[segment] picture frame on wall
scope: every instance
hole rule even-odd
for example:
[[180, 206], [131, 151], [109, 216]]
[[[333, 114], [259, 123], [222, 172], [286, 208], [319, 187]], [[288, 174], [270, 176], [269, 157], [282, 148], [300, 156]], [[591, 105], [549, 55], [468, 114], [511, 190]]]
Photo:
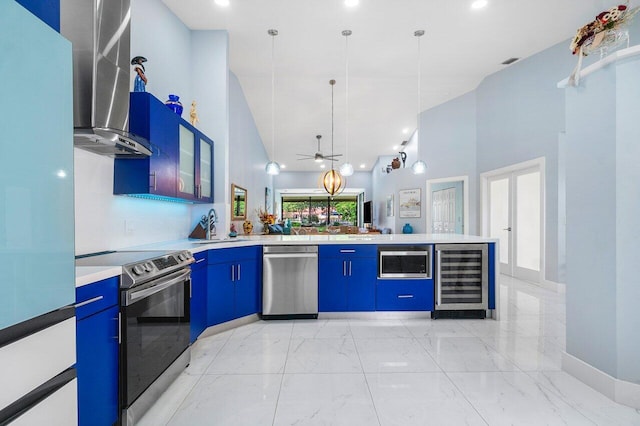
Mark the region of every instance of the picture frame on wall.
[[265, 187], [265, 211], [270, 214], [273, 214], [273, 210], [272, 201], [273, 200], [271, 188], [267, 187]]
[[414, 189], [404, 190], [399, 191], [399, 216], [402, 218], [417, 218], [421, 217], [421, 188]]
[[391, 194], [387, 196], [386, 203], [386, 213], [387, 217], [393, 217], [394, 215], [394, 196], [395, 195]]

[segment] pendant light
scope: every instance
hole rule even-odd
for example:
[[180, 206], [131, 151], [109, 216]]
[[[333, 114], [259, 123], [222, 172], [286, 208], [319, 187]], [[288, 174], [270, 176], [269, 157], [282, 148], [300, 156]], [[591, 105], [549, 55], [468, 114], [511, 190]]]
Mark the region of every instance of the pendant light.
[[275, 157], [275, 76], [274, 53], [274, 46], [275, 38], [278, 34], [278, 31], [274, 29], [269, 29], [268, 33], [272, 38], [272, 52], [271, 59], [272, 65], [271, 92], [271, 109], [272, 115], [271, 120], [272, 140], [272, 160], [267, 163], [265, 167], [266, 173], [270, 175], [278, 175], [280, 172], [280, 165], [273, 160]]
[[[324, 188], [329, 195], [333, 196], [343, 191], [346, 183], [345, 179], [342, 176], [339, 171], [333, 169], [333, 161], [331, 161], [331, 169], [322, 175], [322, 181]], [[332, 79], [330, 81], [332, 97], [331, 98], [331, 126], [332, 124], [331, 133], [331, 155], [333, 158], [334, 150], [334, 100], [334, 86], [336, 81]]]
[[345, 39], [345, 50], [346, 54], [345, 69], [345, 101], [346, 105], [345, 110], [345, 121], [346, 125], [345, 138], [345, 163], [341, 165], [339, 170], [342, 175], [346, 177], [353, 175], [354, 171], [353, 165], [349, 161], [348, 141], [349, 142], [349, 110], [348, 95], [349, 83], [348, 76], [349, 72], [348, 41], [348, 37], [352, 34], [352, 30], [345, 30], [341, 32]]
[[417, 37], [418, 43], [418, 82], [417, 103], [418, 107], [417, 114], [416, 141], [416, 157], [418, 160], [413, 163], [412, 168], [414, 174], [421, 174], [425, 173], [427, 167], [424, 161], [420, 160], [419, 153], [419, 130], [420, 124], [421, 102], [421, 59], [420, 38], [425, 34], [425, 30], [416, 30], [413, 35]]

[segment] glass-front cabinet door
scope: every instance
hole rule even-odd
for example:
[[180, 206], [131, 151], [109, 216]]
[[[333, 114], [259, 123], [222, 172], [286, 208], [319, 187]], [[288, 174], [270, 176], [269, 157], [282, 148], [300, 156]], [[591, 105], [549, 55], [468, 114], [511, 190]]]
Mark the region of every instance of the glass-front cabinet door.
[[180, 197], [191, 199], [196, 197], [196, 164], [195, 160], [196, 154], [195, 136], [193, 131], [181, 124], [179, 127], [179, 173], [178, 192]]
[[206, 201], [213, 202], [212, 172], [213, 156], [213, 142], [203, 137], [199, 138], [199, 183], [198, 198], [202, 201]]

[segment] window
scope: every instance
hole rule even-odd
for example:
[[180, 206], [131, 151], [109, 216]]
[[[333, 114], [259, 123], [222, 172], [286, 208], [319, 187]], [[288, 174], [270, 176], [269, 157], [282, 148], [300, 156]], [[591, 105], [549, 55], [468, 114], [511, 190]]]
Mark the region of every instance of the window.
[[352, 225], [357, 226], [360, 212], [358, 210], [358, 197], [353, 195], [345, 196], [338, 196], [333, 198], [326, 196], [298, 196], [282, 196], [282, 207], [281, 216], [284, 220], [290, 219], [293, 225], [297, 223], [301, 225], [321, 227], [329, 225]]

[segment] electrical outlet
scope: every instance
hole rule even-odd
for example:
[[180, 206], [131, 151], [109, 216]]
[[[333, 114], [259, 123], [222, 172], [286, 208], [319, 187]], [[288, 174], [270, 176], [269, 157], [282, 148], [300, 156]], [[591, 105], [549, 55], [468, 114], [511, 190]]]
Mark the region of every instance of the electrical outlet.
[[125, 220], [125, 234], [127, 235], [131, 235], [134, 233], [135, 229], [135, 225], [134, 221], [129, 219], [130, 220]]

